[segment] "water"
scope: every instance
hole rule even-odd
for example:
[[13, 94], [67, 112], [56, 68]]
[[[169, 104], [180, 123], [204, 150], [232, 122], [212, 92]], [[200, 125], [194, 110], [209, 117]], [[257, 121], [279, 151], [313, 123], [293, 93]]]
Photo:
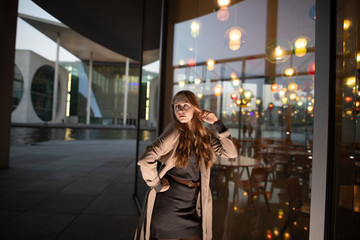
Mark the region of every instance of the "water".
[[[11, 144], [14, 145], [31, 144], [53, 140], [66, 140], [64, 141], [76, 140], [115, 139], [119, 140], [122, 139], [137, 139], [137, 129], [94, 129], [72, 128], [48, 128], [38, 127], [40, 128], [32, 127], [11, 127]], [[156, 130], [141, 130], [140, 135], [140, 141], [146, 141], [155, 139], [156, 135]]]

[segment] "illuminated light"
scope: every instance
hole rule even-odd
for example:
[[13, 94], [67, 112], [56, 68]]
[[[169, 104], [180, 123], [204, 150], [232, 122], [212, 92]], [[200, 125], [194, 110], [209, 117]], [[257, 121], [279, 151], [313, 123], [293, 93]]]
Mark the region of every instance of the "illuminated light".
[[185, 81], [179, 81], [179, 87], [181, 88], [185, 87], [186, 84]]
[[197, 96], [199, 99], [202, 99], [203, 95], [202, 93], [198, 93]]
[[289, 240], [290, 238], [290, 234], [287, 232], [285, 232], [284, 235], [284, 240]]
[[271, 230], [267, 229], [269, 230], [266, 230], [266, 239], [272, 239], [272, 234]]
[[230, 75], [231, 79], [236, 79], [237, 77], [236, 73], [232, 72]]
[[200, 26], [200, 22], [198, 21], [193, 21], [190, 26], [191, 31], [191, 35], [194, 39], [195, 38], [199, 36]]
[[201, 79], [199, 78], [195, 78], [194, 82], [197, 86], [198, 85], [201, 83]]
[[235, 212], [238, 211], [238, 207], [236, 206], [233, 207], [233, 208]]
[[238, 106], [241, 104], [241, 100], [239, 99], [238, 100], [237, 98], [236, 103]]
[[302, 106], [303, 104], [303, 102], [298, 102], [298, 104], [297, 102], [298, 106]]
[[298, 89], [298, 85], [296, 83], [292, 83], [288, 85], [288, 90], [291, 91], [296, 91]]
[[[245, 105], [247, 105], [247, 107], [251, 107], [253, 105], [249, 102]], [[255, 195], [255, 197], [256, 197], [256, 196]]]
[[233, 79], [232, 82], [233, 86], [239, 86], [240, 84], [240, 80], [238, 79]]
[[307, 49], [305, 48], [296, 48], [294, 52], [297, 57], [302, 57], [306, 55], [307, 51]]
[[189, 51], [191, 52], [195, 50], [191, 47], [189, 47]]
[[214, 88], [214, 92], [215, 96], [220, 96], [222, 93], [222, 86], [220, 85], [216, 85]]
[[228, 29], [226, 33], [225, 34], [225, 41], [230, 50], [235, 51], [241, 48], [242, 44], [244, 44], [246, 40], [246, 36], [245, 31], [241, 28], [237, 27], [233, 27], [229, 29]]
[[349, 87], [351, 87], [355, 86], [356, 82], [356, 80], [355, 76], [353, 76], [345, 78], [345, 84]]
[[221, 7], [228, 7], [230, 3], [230, 0], [217, 0], [217, 2], [220, 8]]
[[246, 99], [250, 99], [252, 96], [252, 92], [250, 90], [246, 90], [245, 92], [244, 90], [244, 96]]
[[279, 230], [276, 226], [273, 231], [273, 232], [275, 236], [279, 236]]
[[308, 43], [306, 38], [301, 37], [297, 39], [296, 39], [294, 44], [295, 46], [295, 48], [305, 48], [307, 46], [307, 42]]
[[274, 104], [273, 103], [269, 103], [268, 106], [269, 110], [273, 110]]
[[243, 88], [239, 88], [238, 91], [241, 95], [244, 91], [244, 89]]
[[273, 92], [277, 92], [279, 89], [279, 85], [277, 83], [273, 83], [272, 85], [271, 83], [270, 90]]
[[284, 62], [290, 57], [292, 50], [292, 46], [289, 42], [289, 41], [283, 39], [279, 39], [271, 42], [266, 46], [266, 50], [265, 55], [266, 53], [266, 58], [268, 61], [273, 63]]
[[186, 60], [180, 59], [179, 61], [179, 65], [185, 65], [186, 62], [184, 61]]
[[289, 96], [290, 101], [291, 100], [295, 100], [297, 97], [296, 93], [291, 93]]
[[257, 105], [260, 105], [261, 103], [261, 99], [257, 99], [256, 102]]
[[289, 68], [285, 69], [285, 75], [289, 77], [293, 76], [295, 71], [294, 70], [293, 68]]
[[312, 112], [313, 111], [313, 107], [312, 106], [308, 106], [307, 108], [308, 112]]
[[279, 95], [280, 97], [284, 97], [285, 96], [285, 92], [283, 88], [282, 90], [279, 91]]
[[348, 30], [349, 29], [351, 25], [351, 21], [348, 19], [344, 19], [344, 22], [343, 26], [344, 30]]
[[284, 215], [284, 213], [283, 209], [279, 209], [278, 212], [278, 219], [282, 219]]
[[209, 59], [206, 63], [207, 63], [207, 68], [210, 72], [211, 71], [213, 70], [215, 65], [215, 61], [213, 59]]
[[281, 101], [283, 104], [287, 104], [288, 100], [287, 97], [283, 97], [282, 96]]
[[278, 112], [278, 114], [281, 114], [282, 113], [280, 109]]
[[220, 21], [224, 21], [228, 20], [228, 19], [230, 15], [229, 11], [227, 7], [221, 7], [217, 12], [217, 19]]
[[191, 58], [189, 59], [188, 60], [188, 65], [191, 66], [195, 66], [195, 59]]
[[237, 93], [236, 94], [235, 92], [231, 94], [231, 98], [232, 100], [236, 100], [238, 96]]
[[314, 61], [308, 65], [307, 71], [309, 75], [314, 75], [315, 73], [315, 62]]
[[304, 230], [307, 231], [308, 229], [308, 227], [304, 227]]
[[69, 66], [68, 69], [70, 71], [72, 71], [72, 66]]
[[247, 196], [247, 192], [244, 192], [243, 195], [246, 196]]
[[353, 98], [348, 96], [347, 97], [346, 96], [344, 100], [346, 100], [344, 101], [348, 103], [352, 102]]
[[297, 226], [297, 222], [295, 220], [293, 223], [294, 226]]
[[346, 113], [346, 115], [351, 116], [353, 113], [353, 111], [351, 110], [347, 110]]
[[359, 107], [360, 106], [360, 102], [358, 101], [356, 101], [356, 107]]

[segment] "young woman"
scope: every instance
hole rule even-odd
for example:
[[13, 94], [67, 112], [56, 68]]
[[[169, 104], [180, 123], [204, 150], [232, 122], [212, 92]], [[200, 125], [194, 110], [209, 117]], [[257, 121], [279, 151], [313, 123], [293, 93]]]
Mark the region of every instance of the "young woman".
[[[217, 156], [232, 158], [237, 157], [237, 149], [231, 140], [230, 132], [217, 117], [213, 112], [201, 110], [194, 94], [190, 91], [180, 91], [172, 99], [172, 113], [173, 121], [165, 130], [161, 136], [148, 146], [138, 162], [144, 179], [151, 190], [147, 198], [146, 216], [142, 228], [137, 230], [138, 239], [151, 239], [162, 240], [166, 239], [193, 240], [207, 240], [212, 238], [212, 200], [209, 186], [210, 178], [210, 169]], [[217, 136], [205, 127], [204, 122], [211, 124], [217, 132]], [[159, 172], [156, 167], [159, 160], [162, 164]]]

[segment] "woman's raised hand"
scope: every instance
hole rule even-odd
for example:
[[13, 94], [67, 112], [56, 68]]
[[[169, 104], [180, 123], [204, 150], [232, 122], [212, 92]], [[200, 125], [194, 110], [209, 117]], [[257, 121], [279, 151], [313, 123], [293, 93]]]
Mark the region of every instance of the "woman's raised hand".
[[215, 113], [205, 110], [203, 110], [203, 111], [199, 113], [199, 117], [204, 121], [210, 124], [212, 124], [216, 122], [217, 120], [218, 122], [218, 118]]

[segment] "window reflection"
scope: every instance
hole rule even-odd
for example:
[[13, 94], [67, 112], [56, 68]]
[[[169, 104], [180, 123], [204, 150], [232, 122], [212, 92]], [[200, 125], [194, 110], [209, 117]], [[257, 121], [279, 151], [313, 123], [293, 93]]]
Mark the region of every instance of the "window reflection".
[[[214, 200], [214, 239], [308, 239], [311, 191], [314, 94], [314, 77], [315, 67], [314, 60], [315, 26], [314, 1], [291, 2], [283, 0], [279, 0], [267, 5], [262, 1], [233, 1], [224, 9], [213, 5], [211, 1], [199, 1], [200, 5], [188, 6], [196, 10], [190, 19], [190, 12], [184, 13], [179, 10], [174, 28], [173, 59], [173, 93], [184, 89], [193, 91], [197, 96], [201, 107], [216, 112], [230, 130], [235, 144], [238, 146], [240, 156], [235, 159], [219, 158], [212, 170], [211, 188]], [[294, 191], [297, 195], [297, 200], [291, 199]], [[175, 10], [180, 1], [174, 1]], [[192, 24], [197, 23], [196, 33]], [[299, 9], [294, 12], [288, 9]], [[210, 7], [214, 10], [206, 12]]]

